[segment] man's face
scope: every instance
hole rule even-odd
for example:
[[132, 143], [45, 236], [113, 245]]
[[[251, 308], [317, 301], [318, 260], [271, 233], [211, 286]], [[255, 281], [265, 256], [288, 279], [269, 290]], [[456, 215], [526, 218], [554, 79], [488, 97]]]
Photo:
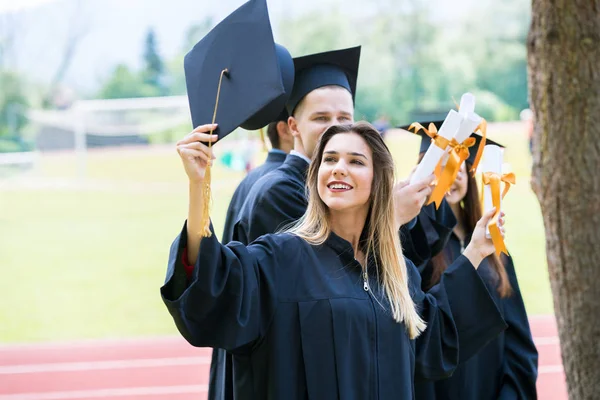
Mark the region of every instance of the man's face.
[[350, 124], [354, 122], [353, 117], [354, 108], [352, 96], [349, 91], [344, 88], [337, 86], [327, 86], [321, 88], [315, 89], [305, 96], [296, 109], [293, 117], [290, 117], [290, 128], [295, 138], [300, 140], [304, 153], [310, 158], [312, 158], [317, 143], [321, 135], [332, 125]]

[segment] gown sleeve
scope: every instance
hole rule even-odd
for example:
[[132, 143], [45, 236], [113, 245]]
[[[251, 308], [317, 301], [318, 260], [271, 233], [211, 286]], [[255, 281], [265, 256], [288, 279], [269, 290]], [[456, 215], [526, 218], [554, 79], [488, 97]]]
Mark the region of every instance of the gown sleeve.
[[506, 324], [501, 314], [476, 270], [466, 257], [460, 256], [442, 275], [440, 282], [426, 292], [421, 291], [421, 279], [418, 271], [412, 262], [407, 261], [411, 294], [419, 312], [427, 327], [415, 341], [415, 382], [443, 379], [449, 377], [459, 363], [469, 358], [505, 329]]
[[511, 257], [502, 257], [513, 292], [511, 296], [502, 300], [502, 305], [504, 309], [504, 314], [508, 327], [505, 333], [505, 342], [503, 372], [501, 388], [498, 398], [503, 400], [514, 399], [537, 399], [536, 384], [538, 365], [538, 353], [533, 340], [525, 308], [519, 287], [515, 270]]
[[434, 203], [428, 206], [424, 206], [413, 224], [402, 226], [400, 230], [400, 239], [402, 244], [404, 255], [408, 258], [420, 269], [424, 267], [431, 259], [442, 251], [446, 245], [455, 226], [457, 221], [447, 201], [444, 199], [441, 204], [440, 208], [436, 209]]
[[223, 246], [214, 234], [201, 240], [199, 254], [190, 279], [187, 278], [182, 256], [187, 242], [186, 225], [171, 246], [165, 283], [161, 288], [161, 296], [179, 331], [190, 344], [199, 347], [213, 347], [234, 351], [259, 340], [265, 333], [276, 309], [276, 273], [277, 255], [282, 253], [274, 249], [278, 246], [273, 236], [264, 237], [247, 247], [235, 241]]
[[298, 220], [306, 212], [306, 201], [303, 193], [298, 193], [298, 189], [292, 182], [286, 181], [281, 181], [276, 184], [270, 186], [253, 201], [244, 204], [240, 219], [236, 224], [234, 231], [235, 231], [233, 239], [245, 243], [249, 243], [266, 234], [274, 233], [288, 224]]

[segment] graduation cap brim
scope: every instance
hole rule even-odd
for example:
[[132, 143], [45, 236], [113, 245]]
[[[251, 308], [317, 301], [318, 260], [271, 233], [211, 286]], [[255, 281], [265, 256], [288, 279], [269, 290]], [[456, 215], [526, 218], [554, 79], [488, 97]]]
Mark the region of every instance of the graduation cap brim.
[[[475, 145], [470, 148], [469, 154], [469, 158], [467, 158], [466, 162], [472, 165], [474, 162], [476, 157], [477, 151], [482, 139], [482, 136], [476, 133], [473, 133], [469, 136], [475, 138]], [[425, 153], [431, 145], [431, 138], [421, 130], [417, 133], [421, 138], [419, 153]], [[438, 131], [444, 121], [440, 119], [439, 121], [435, 121], [419, 122], [423, 127], [428, 128], [430, 123], [433, 123]], [[486, 145], [496, 145], [502, 148], [505, 148], [505, 146], [486, 137]], [[407, 131], [410, 125], [405, 125], [397, 127]]]
[[325, 52], [294, 58], [295, 76], [293, 89], [287, 104], [287, 111], [291, 116], [298, 105], [308, 93], [321, 87], [333, 85], [345, 88], [352, 94], [353, 101], [355, 97], [361, 50], [361, 46]]
[[284, 108], [293, 86], [294, 66], [292, 57], [284, 47], [274, 43], [268, 12], [265, 0], [250, 0], [237, 9], [216, 26], [185, 56], [184, 65], [188, 98], [194, 128], [200, 125], [212, 123], [221, 74], [226, 68], [229, 72], [222, 77], [215, 121], [218, 125], [217, 133], [220, 140], [239, 127], [251, 130], [260, 128], [275, 120]]

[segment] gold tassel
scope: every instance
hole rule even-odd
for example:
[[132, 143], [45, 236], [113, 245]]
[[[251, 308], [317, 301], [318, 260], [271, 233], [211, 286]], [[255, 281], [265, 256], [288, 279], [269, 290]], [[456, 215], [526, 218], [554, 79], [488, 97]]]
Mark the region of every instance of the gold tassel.
[[211, 163], [209, 163], [205, 171], [204, 186], [202, 194], [203, 200], [203, 207], [201, 219], [201, 224], [202, 230], [200, 233], [201, 237], [211, 237], [210, 224], [210, 205], [212, 197], [211, 186]]
[[[201, 230], [199, 233], [200, 237], [211, 237], [210, 224], [210, 204], [212, 199], [211, 182], [211, 171], [212, 159], [207, 164], [204, 180], [204, 188], [202, 192], [203, 203], [203, 207], [200, 224]], [[228, 75], [228, 68], [221, 71], [216, 98], [215, 106], [213, 116], [212, 123], [214, 126], [216, 118], [222, 81], [224, 75]], [[210, 151], [212, 147], [212, 141], [209, 141], [208, 147]], [[209, 134], [213, 135], [213, 129], [211, 129]]]

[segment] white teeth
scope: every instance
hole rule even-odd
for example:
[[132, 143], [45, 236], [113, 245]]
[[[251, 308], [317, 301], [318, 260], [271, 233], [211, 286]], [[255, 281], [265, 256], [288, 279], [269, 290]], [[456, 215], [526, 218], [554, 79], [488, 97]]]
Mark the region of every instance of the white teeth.
[[341, 184], [331, 184], [329, 187], [333, 189], [338, 189], [347, 190], [351, 189], [351, 187], [347, 185]]

